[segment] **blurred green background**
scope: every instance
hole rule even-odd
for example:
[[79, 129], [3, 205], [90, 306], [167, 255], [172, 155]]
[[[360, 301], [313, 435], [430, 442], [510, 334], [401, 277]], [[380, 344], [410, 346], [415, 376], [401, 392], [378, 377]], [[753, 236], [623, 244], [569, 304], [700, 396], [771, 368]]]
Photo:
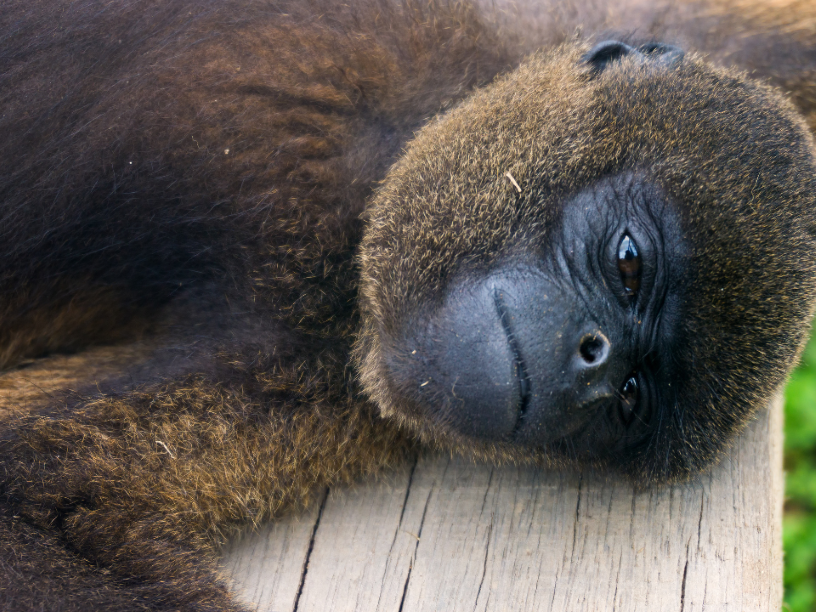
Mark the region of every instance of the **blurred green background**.
[[786, 495], [783, 537], [785, 556], [784, 584], [785, 590], [783, 609], [795, 612], [811, 612], [816, 610], [816, 334], [814, 334], [803, 356], [802, 363], [794, 373], [785, 392], [785, 443]]

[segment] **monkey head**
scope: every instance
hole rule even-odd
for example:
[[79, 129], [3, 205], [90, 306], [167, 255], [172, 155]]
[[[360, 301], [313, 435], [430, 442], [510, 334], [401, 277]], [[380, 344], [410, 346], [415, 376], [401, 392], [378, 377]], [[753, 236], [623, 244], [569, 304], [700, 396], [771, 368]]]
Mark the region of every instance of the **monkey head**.
[[771, 88], [662, 44], [632, 46], [608, 41], [591, 49], [577, 44], [536, 56], [421, 129], [390, 172], [369, 207], [360, 255], [362, 325], [355, 351], [362, 386], [385, 416], [395, 419], [427, 441], [489, 458], [608, 465], [646, 482], [683, 478], [710, 464], [758, 408], [766, 404], [786, 378], [806, 338], [816, 295], [816, 174], [812, 138], [790, 104]]

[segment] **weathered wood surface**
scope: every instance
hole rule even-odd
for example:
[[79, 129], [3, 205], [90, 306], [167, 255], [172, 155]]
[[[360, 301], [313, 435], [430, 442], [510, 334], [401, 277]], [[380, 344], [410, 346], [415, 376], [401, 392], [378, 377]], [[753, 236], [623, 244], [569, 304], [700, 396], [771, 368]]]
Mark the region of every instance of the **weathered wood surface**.
[[781, 401], [759, 416], [715, 469], [688, 484], [637, 492], [629, 485], [589, 472], [570, 474], [542, 472], [534, 469], [471, 464], [462, 460], [430, 455], [379, 480], [331, 492], [308, 513], [280, 521], [229, 545], [224, 553], [223, 566], [241, 596], [264, 612], [333, 612], [524, 611], [775, 611], [780, 610], [782, 589], [781, 528], [783, 481], [781, 458]]

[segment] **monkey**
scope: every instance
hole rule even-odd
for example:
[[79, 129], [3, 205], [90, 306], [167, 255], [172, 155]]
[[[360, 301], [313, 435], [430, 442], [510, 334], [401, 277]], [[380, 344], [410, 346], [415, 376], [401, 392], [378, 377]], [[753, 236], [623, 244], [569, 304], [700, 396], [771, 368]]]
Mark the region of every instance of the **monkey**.
[[312, 0], [10, 0], [0, 16], [0, 368], [0, 598], [2, 610], [244, 610], [217, 572], [218, 547], [235, 533], [304, 505], [320, 490], [380, 472], [429, 446], [493, 462], [526, 462], [552, 469], [589, 464], [648, 484], [689, 478], [712, 464], [785, 379], [801, 351], [816, 302], [816, 7], [806, 0], [702, 0], [680, 5], [630, 0], [614, 8], [586, 0], [521, 7], [440, 0], [362, 0], [346, 4]]

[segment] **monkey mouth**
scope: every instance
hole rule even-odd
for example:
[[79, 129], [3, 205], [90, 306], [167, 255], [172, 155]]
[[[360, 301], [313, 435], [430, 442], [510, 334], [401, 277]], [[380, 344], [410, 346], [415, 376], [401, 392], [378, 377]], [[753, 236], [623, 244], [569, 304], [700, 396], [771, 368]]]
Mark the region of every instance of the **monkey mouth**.
[[531, 386], [528, 373], [512, 328], [511, 320], [504, 302], [501, 290], [493, 286], [493, 301], [508, 343], [513, 359], [513, 371], [515, 375], [518, 392], [518, 402], [516, 408], [516, 422], [509, 438], [514, 439], [522, 426], [529, 406]]

